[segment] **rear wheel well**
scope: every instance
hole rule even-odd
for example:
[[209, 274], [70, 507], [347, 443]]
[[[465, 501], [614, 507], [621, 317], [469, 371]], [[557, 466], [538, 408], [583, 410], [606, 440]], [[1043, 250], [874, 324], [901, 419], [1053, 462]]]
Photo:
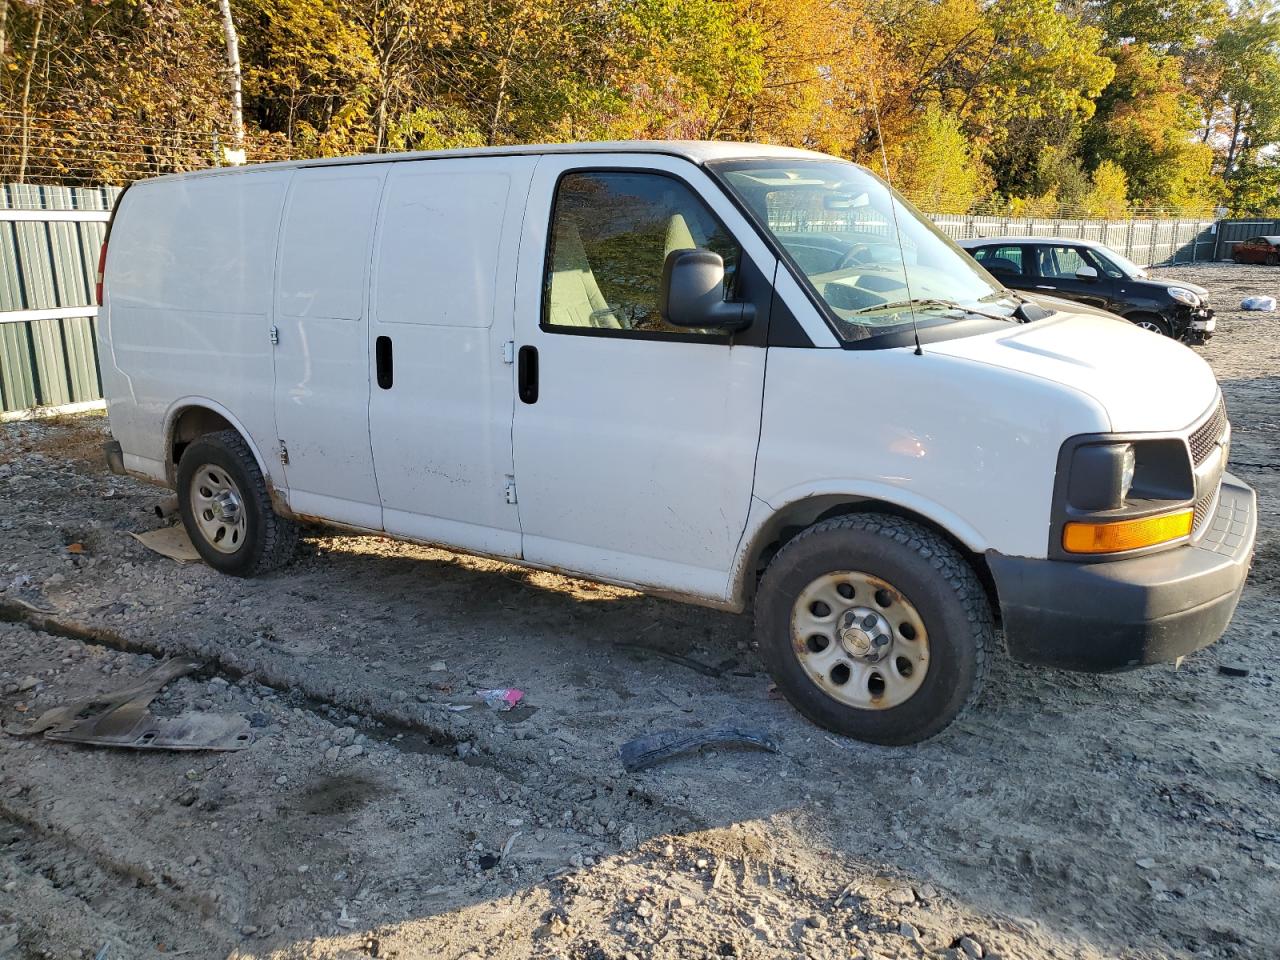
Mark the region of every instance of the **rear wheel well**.
[[854, 500], [838, 496], [826, 496], [806, 499], [785, 508], [769, 520], [757, 536], [751, 555], [744, 587], [748, 604], [753, 598], [759, 581], [772, 557], [790, 540], [813, 524], [838, 516], [865, 513], [896, 516], [915, 522], [940, 535], [949, 542], [965, 557], [983, 585], [994, 615], [998, 618], [1000, 609], [994, 579], [985, 556], [972, 550], [945, 528], [927, 517], [892, 503], [872, 499]]
[[176, 469], [183, 452], [190, 443], [202, 436], [226, 430], [238, 431], [225, 417], [205, 407], [193, 406], [182, 410], [175, 419], [170, 431], [167, 445], [168, 459], [166, 463], [166, 471], [171, 483], [176, 479]]

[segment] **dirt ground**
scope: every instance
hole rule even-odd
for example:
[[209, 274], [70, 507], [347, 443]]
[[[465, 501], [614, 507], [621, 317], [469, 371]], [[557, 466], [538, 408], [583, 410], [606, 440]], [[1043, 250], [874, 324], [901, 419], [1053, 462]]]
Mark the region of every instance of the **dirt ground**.
[[[751, 643], [750, 620], [456, 554], [365, 537], [312, 535], [294, 567], [244, 582], [155, 555], [128, 535], [162, 526], [152, 511], [164, 491], [107, 473], [96, 450], [107, 429], [102, 418], [0, 426], [0, 720], [10, 731], [62, 701], [122, 685], [171, 653], [200, 657], [205, 669], [167, 685], [152, 710], [167, 717], [192, 708], [236, 713], [251, 721], [252, 745], [230, 753], [125, 752], [0, 734], [0, 958], [140, 957], [661, 958], [736, 957], [1266, 958], [1280, 955], [1280, 680], [1273, 653], [1280, 635], [1280, 315], [1233, 313], [1242, 295], [1278, 292], [1280, 272], [1216, 264], [1159, 271], [1208, 285], [1220, 311], [1217, 337], [1201, 351], [1221, 378], [1234, 425], [1233, 470], [1257, 487], [1261, 504], [1260, 544], [1251, 580], [1226, 638], [1182, 664], [1099, 678], [996, 663], [980, 706], [940, 738], [910, 749], [879, 748], [828, 736], [773, 698]], [[618, 761], [618, 745], [641, 733], [740, 723], [766, 728], [781, 750], [708, 749], [629, 775]], [[526, 704], [509, 712], [449, 709], [473, 688], [519, 686]], [[657, 654], [677, 653], [711, 669], [693, 669]]]

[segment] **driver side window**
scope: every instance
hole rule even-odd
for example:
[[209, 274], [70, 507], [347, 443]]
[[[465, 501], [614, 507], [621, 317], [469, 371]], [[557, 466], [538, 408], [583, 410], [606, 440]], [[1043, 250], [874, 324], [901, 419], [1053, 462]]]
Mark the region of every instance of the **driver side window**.
[[710, 249], [725, 259], [726, 295], [730, 294], [741, 250], [703, 202], [683, 182], [666, 175], [643, 172], [600, 172], [568, 173], [559, 183], [554, 203], [544, 286], [542, 326], [557, 333], [587, 330], [695, 335], [703, 332], [672, 326], [661, 317], [658, 306], [665, 257], [676, 249]]

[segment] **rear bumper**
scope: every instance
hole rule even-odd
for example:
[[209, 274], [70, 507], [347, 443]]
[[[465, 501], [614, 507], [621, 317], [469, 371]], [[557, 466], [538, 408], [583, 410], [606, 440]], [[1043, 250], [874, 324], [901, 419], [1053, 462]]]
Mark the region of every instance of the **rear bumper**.
[[124, 464], [124, 459], [121, 444], [114, 439], [103, 443], [102, 448], [107, 465], [111, 473], [121, 475], [126, 475], [127, 471]]
[[1250, 566], [1256, 533], [1256, 499], [1253, 490], [1228, 473], [1224, 475], [1216, 512], [1197, 541], [1162, 552], [1132, 559], [1094, 563], [1016, 558], [993, 553], [987, 555], [997, 589], [1010, 655], [1026, 662], [1092, 672], [1119, 670], [1178, 658], [1210, 645], [1222, 636], [1234, 612]]

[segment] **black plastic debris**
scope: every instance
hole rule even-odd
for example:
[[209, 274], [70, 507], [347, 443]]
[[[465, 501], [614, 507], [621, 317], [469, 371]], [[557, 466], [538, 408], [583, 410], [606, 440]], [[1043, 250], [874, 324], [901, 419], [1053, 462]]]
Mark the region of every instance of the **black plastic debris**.
[[711, 744], [739, 744], [756, 747], [769, 752], [778, 752], [778, 746], [766, 731], [735, 728], [719, 728], [702, 731], [671, 730], [645, 736], [625, 743], [620, 747], [619, 754], [624, 767], [630, 772], [635, 772], [694, 749]]

